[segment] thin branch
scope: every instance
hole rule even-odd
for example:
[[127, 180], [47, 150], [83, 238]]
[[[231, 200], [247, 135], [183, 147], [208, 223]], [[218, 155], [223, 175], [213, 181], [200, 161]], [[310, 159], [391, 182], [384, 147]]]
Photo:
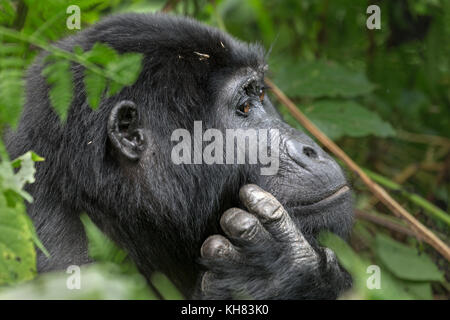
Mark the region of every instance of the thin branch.
[[400, 224], [380, 216], [381, 215], [376, 215], [368, 213], [365, 212], [357, 209], [355, 209], [355, 214], [356, 218], [366, 220], [396, 232], [406, 235], [419, 238], [419, 240], [423, 240], [422, 235], [418, 234], [404, 226]]
[[397, 216], [404, 219], [417, 233], [421, 235], [424, 240], [442, 254], [443, 257], [450, 261], [450, 248], [432, 232], [406, 210], [395, 200], [379, 185], [372, 180], [350, 157], [311, 122], [297, 107], [272, 81], [266, 79], [274, 94], [288, 109], [293, 117], [307, 130], [335, 155], [343, 161], [352, 171], [356, 173], [378, 199], [382, 202]]
[[419, 165], [421, 164], [413, 163], [404, 168], [399, 174], [398, 174], [394, 176], [393, 181], [399, 184], [403, 184], [405, 182], [411, 177], [417, 173], [421, 166]]
[[424, 209], [428, 213], [435, 218], [445, 223], [450, 227], [450, 216], [445, 212], [419, 195], [405, 191], [402, 186], [392, 181], [385, 177], [368, 170], [364, 169], [365, 173], [372, 179], [383, 186], [392, 190], [400, 192], [403, 196], [412, 202]]
[[32, 35], [28, 35], [20, 33], [19, 32], [2, 27], [0, 27], [0, 35], [2, 35], [13, 38], [17, 40], [26, 42], [40, 48], [53, 54], [64, 59], [78, 63], [93, 72], [103, 77], [114, 81], [118, 83], [124, 85], [128, 85], [120, 78], [116, 77], [116, 75], [106, 70], [101, 68], [82, 57], [71, 52], [63, 50], [40, 39]]
[[449, 139], [445, 137], [430, 135], [421, 134], [406, 132], [407, 131], [398, 130], [397, 133], [396, 137], [403, 140], [411, 142], [418, 143], [436, 145], [440, 145], [446, 147], [450, 147], [450, 139]]

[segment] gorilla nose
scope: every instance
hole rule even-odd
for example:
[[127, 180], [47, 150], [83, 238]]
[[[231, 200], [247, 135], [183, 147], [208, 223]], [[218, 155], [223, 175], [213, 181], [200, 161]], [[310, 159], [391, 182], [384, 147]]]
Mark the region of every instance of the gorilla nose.
[[312, 165], [317, 162], [320, 162], [324, 159], [320, 155], [316, 147], [300, 142], [300, 141], [292, 139], [286, 142], [286, 147], [289, 157], [302, 167], [305, 168]]

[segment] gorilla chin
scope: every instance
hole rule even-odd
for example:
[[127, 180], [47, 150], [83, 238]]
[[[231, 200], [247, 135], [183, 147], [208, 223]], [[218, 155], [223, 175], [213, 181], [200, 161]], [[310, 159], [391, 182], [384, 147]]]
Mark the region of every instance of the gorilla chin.
[[334, 233], [345, 239], [347, 239], [350, 234], [351, 229], [353, 225], [353, 196], [350, 189], [346, 184], [339, 189], [321, 200], [311, 203], [294, 206], [286, 205], [286, 209], [294, 219], [297, 225], [305, 235], [311, 235], [315, 237], [322, 231], [326, 230]]

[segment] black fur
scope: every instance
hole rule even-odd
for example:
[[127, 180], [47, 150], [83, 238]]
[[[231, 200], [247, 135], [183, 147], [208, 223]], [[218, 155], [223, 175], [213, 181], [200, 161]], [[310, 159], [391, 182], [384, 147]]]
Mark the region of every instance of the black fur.
[[[175, 128], [192, 129], [194, 120], [202, 120], [205, 128], [230, 128], [240, 126], [235, 122], [230, 124], [226, 108], [217, 109], [225, 82], [238, 70], [250, 68], [261, 73], [264, 65], [264, 51], [259, 46], [242, 43], [219, 31], [189, 19], [164, 15], [125, 14], [109, 18], [56, 44], [69, 51], [77, 44], [87, 50], [97, 42], [104, 42], [120, 52], [140, 52], [145, 54], [142, 71], [136, 83], [112, 97], [103, 99], [98, 110], [94, 112], [87, 103], [83, 79], [83, 67], [73, 63], [74, 96], [66, 123], [62, 124], [48, 101], [49, 86], [41, 75], [44, 52], [29, 70], [26, 90], [27, 100], [18, 129], [8, 137], [8, 150], [13, 158], [31, 149], [47, 160], [37, 164], [36, 183], [28, 187], [36, 202], [27, 206], [41, 239], [52, 256], [49, 260], [39, 252], [38, 267], [41, 272], [89, 262], [84, 231], [79, 218], [80, 212], [86, 212], [97, 225], [128, 252], [147, 279], [155, 269], [162, 271], [189, 297], [195, 292], [201, 270], [199, 255], [201, 244], [211, 234], [220, 233], [219, 220], [222, 213], [231, 206], [240, 206], [238, 195], [240, 187], [246, 183], [256, 183], [272, 193], [288, 208], [291, 200], [311, 200], [322, 191], [342, 183], [341, 174], [321, 167], [310, 176], [297, 177], [290, 159], [281, 162], [279, 175], [269, 178], [260, 177], [256, 167], [240, 165], [174, 165], [170, 159], [171, 135]], [[249, 262], [246, 268], [226, 263], [218, 264], [204, 263], [226, 279], [209, 298], [232, 298], [228, 287], [244, 283], [254, 298], [333, 298], [348, 284], [347, 280], [315, 270], [306, 270], [302, 275], [291, 274], [278, 250], [262, 246], [248, 249]], [[147, 149], [139, 162], [128, 161], [110, 145], [106, 127], [109, 114], [115, 104], [123, 100], [133, 100], [140, 112], [140, 122], [148, 134]], [[329, 229], [345, 237], [351, 225], [350, 199], [346, 199], [327, 209], [329, 214], [317, 217], [313, 211], [297, 218], [300, 227], [311, 241], [320, 229]], [[280, 273], [280, 295], [267, 295], [262, 282], [253, 282], [252, 277]], [[297, 137], [315, 145], [306, 135], [294, 131], [274, 115], [275, 122], [288, 137]], [[209, 58], [203, 60], [197, 53], [208, 54]], [[267, 121], [261, 118], [255, 127], [261, 126]]]

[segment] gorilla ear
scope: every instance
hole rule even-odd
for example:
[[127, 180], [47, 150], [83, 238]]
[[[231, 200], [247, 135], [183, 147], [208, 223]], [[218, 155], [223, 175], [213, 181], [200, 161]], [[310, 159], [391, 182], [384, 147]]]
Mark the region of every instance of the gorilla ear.
[[108, 136], [113, 146], [125, 157], [130, 160], [137, 160], [140, 158], [145, 146], [145, 140], [142, 128], [140, 128], [138, 111], [135, 104], [131, 101], [119, 101], [113, 108], [109, 116], [107, 127]]

